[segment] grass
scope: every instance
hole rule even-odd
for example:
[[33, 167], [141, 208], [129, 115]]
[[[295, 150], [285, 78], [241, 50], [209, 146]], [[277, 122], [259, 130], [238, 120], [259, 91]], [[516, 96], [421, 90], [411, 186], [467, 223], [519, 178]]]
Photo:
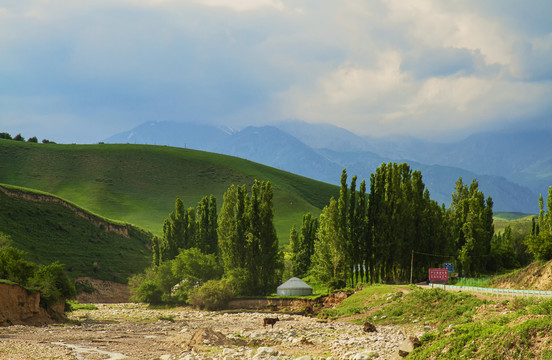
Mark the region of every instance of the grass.
[[84, 310], [98, 310], [97, 306], [93, 304], [82, 304], [75, 300], [70, 300], [66, 301], [69, 306], [69, 311]]
[[[45, 201], [34, 201], [23, 197], [31, 194], [23, 189], [9, 188], [18, 192], [22, 196], [9, 196], [0, 190], [0, 231], [10, 236], [15, 246], [28, 253], [28, 259], [39, 264], [48, 264], [57, 261], [63, 264], [71, 277], [88, 275], [96, 278], [121, 282], [126, 282], [130, 275], [140, 272], [151, 263], [151, 253], [148, 248], [151, 235], [138, 228], [130, 227], [130, 238], [105, 230], [109, 224], [120, 225], [103, 219], [99, 227], [59, 202]], [[80, 209], [83, 215], [85, 210]]]
[[414, 350], [408, 357], [414, 359], [504, 359], [530, 358], [549, 359], [552, 355], [550, 349], [552, 345], [552, 299], [544, 298], [520, 298], [491, 301], [480, 299], [468, 293], [447, 292], [441, 289], [421, 289], [413, 286], [403, 287], [401, 292], [396, 286], [386, 285], [377, 285], [364, 288], [345, 300], [333, 310], [327, 310], [325, 315], [336, 317], [348, 317], [354, 315], [357, 323], [371, 322], [381, 326], [390, 324], [405, 326], [406, 333], [413, 324], [429, 325], [431, 329], [421, 336], [422, 346]]
[[326, 309], [319, 315], [324, 318], [338, 318], [362, 313], [366, 311], [367, 309], [377, 307], [389, 302], [398, 297], [402, 296], [402, 292], [396, 290], [396, 287], [385, 285], [371, 285], [355, 293], [346, 299], [342, 301], [339, 305], [332, 309]]
[[495, 233], [503, 233], [504, 229], [509, 225], [512, 229], [513, 232], [517, 232], [521, 233], [526, 234], [530, 233], [532, 224], [532, 219], [535, 215], [524, 214], [520, 213], [496, 213], [493, 218], [494, 220], [493, 224], [494, 224]]
[[271, 181], [274, 191], [275, 224], [281, 244], [286, 246], [292, 224], [300, 225], [304, 213], [310, 212], [317, 216], [332, 196], [338, 197], [338, 187], [289, 173], [239, 158], [194, 150], [161, 146], [120, 144], [74, 145], [26, 143], [0, 139], [0, 182], [55, 194], [97, 214], [137, 225], [156, 234], [161, 233], [163, 221], [174, 208], [175, 198], [180, 197], [186, 206], [196, 206], [203, 196], [213, 194], [217, 199], [219, 210], [222, 203], [222, 196], [231, 184], [246, 184], [249, 188], [255, 179]]

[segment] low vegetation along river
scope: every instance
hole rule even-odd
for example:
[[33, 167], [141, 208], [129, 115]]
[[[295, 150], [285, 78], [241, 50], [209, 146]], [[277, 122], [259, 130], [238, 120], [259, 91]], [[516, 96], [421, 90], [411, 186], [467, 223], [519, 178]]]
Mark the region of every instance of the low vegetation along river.
[[[222, 360], [237, 359], [389, 359], [397, 356], [399, 344], [405, 340], [404, 327], [378, 326], [376, 332], [366, 333], [362, 326], [339, 321], [328, 321], [297, 315], [268, 314], [255, 312], [223, 313], [197, 311], [188, 309], [152, 310], [141, 304], [97, 304], [98, 310], [78, 310], [69, 314], [70, 323], [37, 327], [19, 325], [0, 328], [0, 359], [218, 359]], [[268, 316], [280, 318], [273, 327], [263, 325], [263, 319]], [[415, 326], [408, 329], [409, 335], [418, 335], [424, 332], [423, 326]]]

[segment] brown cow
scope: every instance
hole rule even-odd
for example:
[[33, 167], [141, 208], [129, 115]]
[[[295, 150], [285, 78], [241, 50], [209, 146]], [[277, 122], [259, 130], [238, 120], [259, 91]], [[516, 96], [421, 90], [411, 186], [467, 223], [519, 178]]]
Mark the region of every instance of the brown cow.
[[274, 324], [278, 321], [279, 321], [279, 318], [275, 317], [277, 318], [264, 318], [263, 324], [264, 323], [263, 327], [266, 327], [266, 325], [271, 325], [273, 329]]

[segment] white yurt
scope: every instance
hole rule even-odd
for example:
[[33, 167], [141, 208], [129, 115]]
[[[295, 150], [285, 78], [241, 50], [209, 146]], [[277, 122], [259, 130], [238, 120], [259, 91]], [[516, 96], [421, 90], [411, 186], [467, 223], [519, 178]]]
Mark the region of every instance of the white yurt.
[[281, 285], [277, 287], [277, 296], [305, 296], [312, 295], [313, 291], [312, 287], [300, 279], [295, 277], [293, 277]]

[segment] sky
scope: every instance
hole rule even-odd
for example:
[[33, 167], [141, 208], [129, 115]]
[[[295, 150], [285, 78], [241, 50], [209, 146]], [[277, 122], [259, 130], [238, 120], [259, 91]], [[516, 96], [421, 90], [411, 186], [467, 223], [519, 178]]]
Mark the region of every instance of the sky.
[[360, 135], [376, 136], [405, 135], [426, 139], [453, 139], [481, 131], [511, 127], [526, 128], [530, 126], [552, 127], [552, 2], [548, 0], [450, 0], [342, 0], [20, 0], [0, 2], [0, 131], [70, 143], [94, 143], [148, 121], [171, 121], [222, 124], [237, 128], [289, 120], [334, 124]]

